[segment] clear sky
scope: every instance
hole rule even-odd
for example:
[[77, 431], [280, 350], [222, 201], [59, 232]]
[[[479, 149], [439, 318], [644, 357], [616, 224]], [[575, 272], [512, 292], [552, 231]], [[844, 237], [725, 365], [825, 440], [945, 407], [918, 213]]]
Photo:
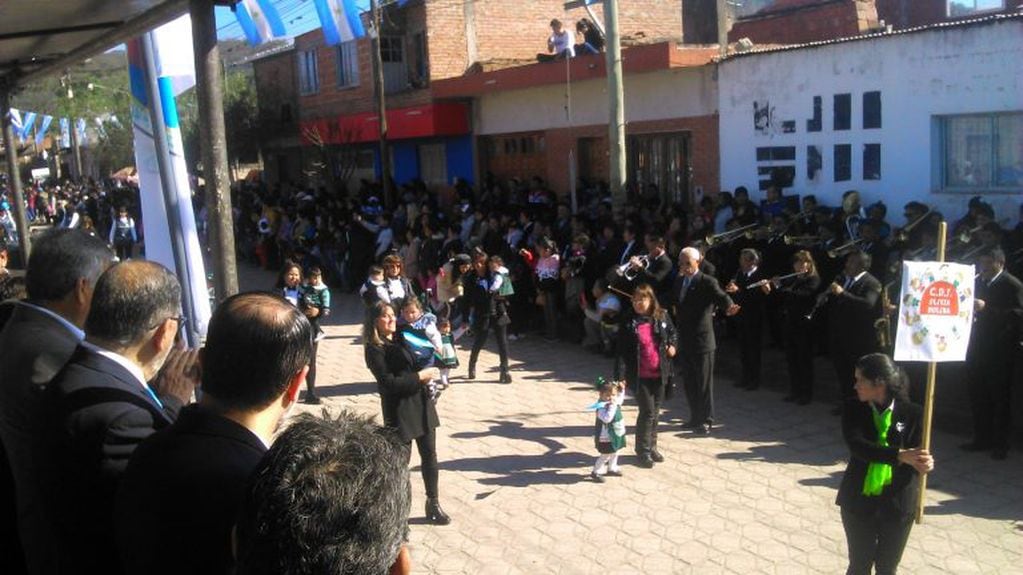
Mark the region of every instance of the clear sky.
[[[289, 36], [293, 37], [320, 27], [319, 21], [313, 0], [271, 0], [272, 4], [276, 7], [282, 19]], [[244, 39], [244, 34], [235, 16], [229, 7], [215, 7], [217, 22], [218, 38], [222, 40], [227, 39]], [[357, 0], [356, 4], [362, 9], [368, 10], [370, 0]], [[382, 0], [381, 4], [387, 4], [390, 0]]]

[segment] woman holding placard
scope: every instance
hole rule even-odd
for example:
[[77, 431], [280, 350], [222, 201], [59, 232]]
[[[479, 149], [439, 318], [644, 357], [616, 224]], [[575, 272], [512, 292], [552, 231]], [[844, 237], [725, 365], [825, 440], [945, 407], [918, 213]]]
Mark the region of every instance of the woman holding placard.
[[837, 499], [847, 539], [849, 558], [847, 575], [870, 574], [873, 565], [878, 575], [895, 573], [911, 529], [919, 494], [919, 475], [931, 471], [934, 465], [933, 456], [919, 447], [922, 440], [922, 408], [908, 401], [908, 382], [905, 375], [886, 354], [875, 353], [860, 357], [855, 366], [855, 389], [857, 398], [848, 400], [844, 406], [842, 426], [844, 438], [850, 449], [851, 457], [840, 487]]

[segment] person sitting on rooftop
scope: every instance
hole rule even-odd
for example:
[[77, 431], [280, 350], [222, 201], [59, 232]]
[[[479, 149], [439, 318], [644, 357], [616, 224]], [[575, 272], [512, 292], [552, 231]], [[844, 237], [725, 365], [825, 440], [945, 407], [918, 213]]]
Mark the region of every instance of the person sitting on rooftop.
[[538, 54], [536, 59], [540, 62], [549, 62], [571, 58], [575, 56], [574, 48], [571, 34], [565, 30], [561, 21], [557, 19], [552, 19], [550, 23], [552, 33], [547, 42], [548, 54]]

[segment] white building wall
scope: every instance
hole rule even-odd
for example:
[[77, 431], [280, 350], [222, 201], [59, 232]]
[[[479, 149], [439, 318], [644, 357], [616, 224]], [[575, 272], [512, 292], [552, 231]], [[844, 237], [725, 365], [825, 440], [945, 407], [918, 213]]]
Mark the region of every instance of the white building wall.
[[[478, 122], [474, 129], [478, 135], [486, 135], [607, 124], [609, 116], [606, 78], [596, 79], [490, 94], [480, 97], [477, 108]], [[667, 119], [716, 114], [718, 96], [713, 67], [704, 66], [697, 68], [681, 68], [626, 76], [624, 85], [626, 122]], [[571, 120], [566, 112], [566, 96], [570, 93]]]
[[[732, 59], [722, 64], [720, 74], [720, 152], [722, 188], [728, 190], [743, 184], [758, 198], [758, 167], [772, 164], [757, 161], [757, 147], [796, 146], [796, 173], [791, 193], [816, 194], [823, 204], [839, 205], [842, 192], [852, 189], [860, 190], [865, 205], [881, 199], [889, 206], [889, 220], [901, 225], [901, 205], [912, 200], [924, 201], [953, 219], [962, 215], [971, 193], [953, 193], [940, 190], [940, 140], [936, 115], [1023, 111], [1023, 20], [1015, 19], [992, 24], [953, 27]], [[862, 94], [868, 91], [881, 91], [882, 128], [862, 130]], [[1023, 190], [984, 194], [994, 206], [999, 219], [1016, 218]], [[852, 144], [852, 180], [833, 182], [833, 144]], [[881, 144], [881, 180], [863, 181], [862, 150], [865, 143]], [[851, 130], [832, 130], [834, 94], [851, 93]], [[814, 181], [807, 178], [807, 149], [808, 145], [820, 145], [824, 167]], [[807, 131], [807, 120], [813, 117], [813, 96], [822, 96], [822, 131], [813, 133]], [[754, 124], [754, 102], [770, 107], [770, 126], [759, 131]], [[795, 121], [795, 133], [784, 132], [784, 121]]]

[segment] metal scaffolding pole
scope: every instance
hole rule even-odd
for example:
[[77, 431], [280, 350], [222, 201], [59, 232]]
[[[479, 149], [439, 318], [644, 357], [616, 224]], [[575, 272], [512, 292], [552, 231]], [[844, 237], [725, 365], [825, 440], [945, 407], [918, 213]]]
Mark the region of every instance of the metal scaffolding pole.
[[223, 105], [223, 80], [221, 76], [221, 59], [217, 42], [213, 0], [191, 0], [190, 6], [195, 64], [201, 150], [208, 217], [207, 227], [212, 261], [214, 290], [218, 302], [239, 292], [236, 261]]
[[18, 155], [17, 144], [15, 140], [13, 126], [10, 116], [11, 100], [9, 91], [3, 91], [0, 95], [0, 114], [2, 114], [2, 126], [4, 147], [6, 152], [9, 189], [12, 196], [12, 201], [19, 240], [19, 245], [22, 258], [22, 264], [26, 266], [31, 249], [30, 231], [26, 217], [24, 200], [18, 164]]

